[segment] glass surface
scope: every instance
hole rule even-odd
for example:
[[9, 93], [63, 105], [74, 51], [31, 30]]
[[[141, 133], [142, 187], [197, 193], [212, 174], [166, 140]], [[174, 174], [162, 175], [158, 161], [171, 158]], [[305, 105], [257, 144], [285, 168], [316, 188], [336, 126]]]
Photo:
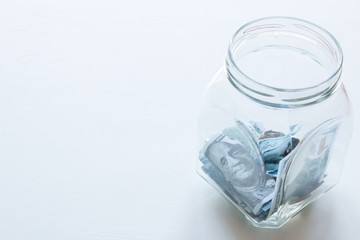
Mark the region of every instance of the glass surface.
[[306, 21], [292, 18], [274, 17], [256, 20], [245, 25], [236, 32], [230, 44], [225, 64], [215, 75], [207, 87], [204, 93], [199, 121], [199, 158], [197, 172], [238, 208], [255, 226], [276, 228], [281, 226], [308, 204], [335, 186], [339, 179], [352, 129], [351, 107], [341, 77], [343, 58], [341, 48], [335, 39], [324, 29]]

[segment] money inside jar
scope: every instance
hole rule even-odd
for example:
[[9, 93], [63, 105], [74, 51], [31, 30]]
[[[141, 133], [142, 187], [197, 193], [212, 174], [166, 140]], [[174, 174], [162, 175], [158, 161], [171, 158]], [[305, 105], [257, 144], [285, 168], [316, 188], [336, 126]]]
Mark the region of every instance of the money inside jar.
[[[284, 190], [284, 181], [287, 175], [290, 162], [296, 153], [299, 147], [300, 139], [296, 137], [296, 131], [285, 133], [271, 129], [266, 131], [262, 123], [251, 121], [247, 124], [237, 119], [234, 126], [225, 129], [207, 141], [201, 150], [199, 158], [203, 164], [202, 169], [218, 186], [224, 194], [256, 220], [261, 221], [275, 213], [284, 201], [297, 201], [304, 198], [320, 185], [325, 175], [328, 153], [337, 128], [335, 127], [319, 135], [309, 143], [309, 156], [305, 159], [307, 171], [301, 171], [293, 180], [292, 188]], [[312, 175], [309, 179], [308, 170], [315, 164]], [[310, 154], [312, 150], [318, 154]]]

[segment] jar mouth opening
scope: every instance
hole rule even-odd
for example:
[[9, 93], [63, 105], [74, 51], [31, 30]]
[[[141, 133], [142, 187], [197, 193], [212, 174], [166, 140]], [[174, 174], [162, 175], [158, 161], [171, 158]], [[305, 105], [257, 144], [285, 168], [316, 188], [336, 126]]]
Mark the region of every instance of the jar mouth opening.
[[[308, 94], [299, 98], [307, 98], [339, 84], [342, 69], [343, 59], [343, 55], [341, 47], [337, 40], [326, 30], [319, 26], [305, 20], [289, 17], [266, 17], [249, 22], [238, 29], [233, 36], [229, 44], [226, 64], [228, 68], [234, 68], [229, 73], [235, 82], [240, 83], [242, 87], [254, 93], [258, 93], [263, 96], [276, 97], [280, 93], [303, 92]], [[314, 73], [321, 73], [311, 66], [308, 72], [305, 64], [303, 69], [296, 67], [302, 65], [301, 60], [295, 60], [293, 66], [289, 67], [288, 71], [297, 70], [293, 74], [302, 75], [302, 77], [292, 83], [288, 80], [293, 77], [286, 77], [276, 85], [276, 81], [272, 81], [270, 74], [277, 70], [270, 63], [279, 59], [271, 59], [270, 52], [275, 53], [275, 49], [281, 53], [286, 53], [281, 56], [276, 56], [284, 62], [279, 61], [282, 65], [287, 65], [286, 60], [288, 57], [287, 49], [297, 53], [299, 59], [305, 56], [311, 59], [324, 69], [320, 75], [314, 77]], [[260, 63], [259, 60], [255, 55], [261, 56], [260, 62], [267, 64], [266, 69], [257, 68], [252, 64], [252, 71], [247, 71], [246, 66], [252, 63]], [[267, 82], [260, 78], [253, 76], [260, 75], [270, 79]], [[307, 85], [305, 84], [303, 80], [308, 80]], [[251, 55], [252, 53], [252, 58], [244, 58]], [[261, 51], [268, 51], [264, 55]], [[278, 70], [283, 69], [281, 65]], [[263, 58], [266, 55], [270, 56]], [[258, 75], [256, 71], [260, 72]]]

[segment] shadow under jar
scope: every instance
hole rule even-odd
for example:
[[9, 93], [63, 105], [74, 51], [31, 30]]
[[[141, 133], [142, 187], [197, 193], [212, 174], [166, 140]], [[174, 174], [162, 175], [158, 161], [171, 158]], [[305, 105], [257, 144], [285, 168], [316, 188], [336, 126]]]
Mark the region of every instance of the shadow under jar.
[[352, 130], [351, 107], [341, 78], [343, 58], [341, 47], [333, 36], [321, 27], [303, 20], [284, 17], [271, 17], [253, 21], [241, 27], [234, 35], [228, 49], [225, 65], [215, 75], [207, 87], [204, 93], [199, 121], [199, 158], [197, 169], [199, 174], [242, 212], [253, 225], [260, 227], [277, 228], [282, 226], [308, 204], [318, 198], [336, 185], [339, 179]]

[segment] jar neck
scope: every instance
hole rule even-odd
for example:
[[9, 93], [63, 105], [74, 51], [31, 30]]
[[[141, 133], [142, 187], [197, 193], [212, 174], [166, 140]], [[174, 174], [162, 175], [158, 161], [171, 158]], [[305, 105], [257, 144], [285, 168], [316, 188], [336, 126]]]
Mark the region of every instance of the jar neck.
[[320, 27], [303, 20], [283, 17], [272, 17], [253, 21], [243, 26], [235, 33], [229, 46], [226, 61], [226, 70], [229, 81], [238, 91], [255, 101], [268, 106], [280, 108], [296, 108], [317, 103], [329, 97], [337, 90], [341, 83], [341, 78], [343, 57], [341, 47], [332, 35]]

